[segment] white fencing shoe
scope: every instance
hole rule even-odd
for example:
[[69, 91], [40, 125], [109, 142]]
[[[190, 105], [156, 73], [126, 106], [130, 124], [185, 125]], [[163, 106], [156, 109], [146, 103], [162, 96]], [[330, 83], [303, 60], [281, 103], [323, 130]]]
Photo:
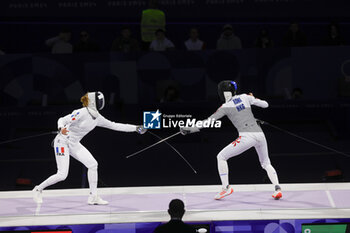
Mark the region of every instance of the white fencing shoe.
[[109, 202], [102, 199], [100, 196], [96, 195], [89, 195], [88, 202], [89, 205], [108, 205]]

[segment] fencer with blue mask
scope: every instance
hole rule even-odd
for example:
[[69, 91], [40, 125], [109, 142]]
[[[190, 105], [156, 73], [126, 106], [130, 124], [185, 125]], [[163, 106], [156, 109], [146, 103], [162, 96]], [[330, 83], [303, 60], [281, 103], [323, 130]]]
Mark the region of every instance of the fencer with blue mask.
[[[281, 189], [276, 171], [271, 164], [268, 153], [267, 141], [263, 132], [252, 112], [251, 107], [253, 105], [263, 108], [267, 108], [269, 106], [267, 102], [254, 97], [252, 93], [248, 94], [237, 94], [237, 83], [234, 81], [227, 80], [219, 82], [218, 86], [218, 93], [220, 98], [223, 103], [219, 109], [207, 119], [212, 121], [227, 116], [232, 123], [237, 129], [239, 134], [238, 138], [221, 150], [217, 156], [218, 169], [222, 185], [222, 190], [214, 198], [218, 200], [233, 193], [233, 189], [229, 184], [229, 172], [227, 160], [240, 154], [252, 147], [254, 147], [258, 155], [260, 163], [263, 169], [265, 169], [271, 182], [275, 187], [275, 191], [272, 196], [275, 199], [280, 199], [282, 195]], [[198, 132], [201, 129], [194, 127], [182, 128], [180, 130], [184, 135], [190, 133]]]

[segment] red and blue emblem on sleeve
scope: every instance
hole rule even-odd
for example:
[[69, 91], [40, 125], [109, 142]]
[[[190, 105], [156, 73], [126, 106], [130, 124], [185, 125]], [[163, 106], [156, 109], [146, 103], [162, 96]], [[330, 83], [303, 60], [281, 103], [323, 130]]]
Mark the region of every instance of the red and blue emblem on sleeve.
[[73, 121], [77, 119], [76, 118], [79, 114], [79, 112], [75, 113], [77, 114], [72, 114], [71, 117]]
[[64, 156], [64, 151], [65, 153], [64, 147], [58, 147], [54, 148], [56, 149], [56, 155], [59, 156]]

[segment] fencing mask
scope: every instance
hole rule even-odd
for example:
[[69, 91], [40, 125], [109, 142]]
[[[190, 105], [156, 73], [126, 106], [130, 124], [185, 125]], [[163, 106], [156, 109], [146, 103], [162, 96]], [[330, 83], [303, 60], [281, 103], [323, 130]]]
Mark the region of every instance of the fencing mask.
[[103, 109], [105, 104], [105, 101], [103, 93], [98, 91], [99, 92], [88, 92], [88, 96], [89, 100], [88, 107], [87, 107], [91, 115], [95, 118], [98, 116], [98, 111]]
[[236, 96], [237, 88], [237, 84], [235, 81], [225, 80], [223, 81], [221, 81], [218, 85], [218, 92], [220, 99], [222, 102], [226, 102], [230, 100], [235, 94]]

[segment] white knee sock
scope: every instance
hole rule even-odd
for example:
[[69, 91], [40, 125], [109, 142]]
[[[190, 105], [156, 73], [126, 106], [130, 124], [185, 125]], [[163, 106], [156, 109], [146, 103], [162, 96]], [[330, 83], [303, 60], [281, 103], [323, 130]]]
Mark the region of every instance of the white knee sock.
[[95, 195], [97, 195], [97, 189], [98, 177], [97, 166], [95, 166], [93, 167], [88, 169], [88, 179], [90, 191], [90, 194]]
[[228, 184], [229, 186], [228, 170], [228, 166], [227, 161], [222, 159], [218, 157], [217, 156], [218, 168], [218, 169], [223, 188], [227, 188]]
[[279, 185], [279, 182], [277, 174], [275, 170], [271, 164], [267, 165], [263, 168], [265, 169], [272, 184], [276, 185], [274, 186]]

